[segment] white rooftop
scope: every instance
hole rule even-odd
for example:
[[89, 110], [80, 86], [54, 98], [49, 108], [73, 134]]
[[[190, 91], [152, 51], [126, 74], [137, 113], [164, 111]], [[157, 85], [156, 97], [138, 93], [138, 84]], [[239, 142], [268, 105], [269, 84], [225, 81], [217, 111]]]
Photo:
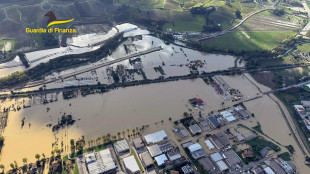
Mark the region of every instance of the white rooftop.
[[209, 150], [211, 150], [215, 148], [213, 144], [212, 144], [210, 140], [206, 140], [205, 143]]
[[264, 171], [268, 174], [275, 174], [271, 168], [270, 167], [266, 167], [265, 169], [264, 167]]
[[160, 142], [167, 138], [168, 137], [165, 131], [164, 130], [160, 130], [162, 131], [155, 132], [151, 134], [145, 135], [144, 138], [147, 144], [156, 143]]
[[299, 112], [304, 111], [305, 111], [305, 108], [301, 105], [294, 105], [295, 110]]
[[211, 159], [216, 162], [221, 160], [224, 158], [219, 154], [221, 153], [216, 152], [218, 153], [214, 153], [210, 155]]
[[115, 169], [117, 167], [111, 154], [110, 149], [106, 149], [98, 152], [92, 153], [90, 153], [85, 155], [87, 166], [89, 173], [92, 174], [102, 173]]
[[165, 164], [166, 160], [167, 162], [168, 160], [165, 154], [161, 154], [163, 155], [160, 155], [154, 158], [156, 161], [159, 167], [160, 166], [162, 165]]
[[222, 161], [224, 160], [219, 160], [221, 161], [217, 161], [216, 163], [220, 170], [223, 171], [228, 169], [228, 166]]
[[127, 157], [123, 159], [124, 164], [127, 170], [129, 170], [133, 173], [140, 171], [139, 167], [136, 160], [135, 159], [133, 155], [128, 157]]
[[190, 152], [198, 151], [196, 150], [202, 149], [201, 145], [198, 143], [194, 143], [196, 144], [193, 144], [189, 146], [188, 145], [188, 149], [190, 150]]
[[127, 139], [123, 139], [123, 140], [116, 141], [114, 144], [115, 150], [119, 153], [126, 151], [130, 150], [129, 149], [129, 146], [126, 140]]
[[149, 146], [147, 148], [151, 156], [154, 157], [159, 155], [162, 154], [162, 150], [161, 150], [159, 145], [157, 144], [153, 144], [155, 145]]
[[237, 119], [232, 115], [232, 110], [228, 110], [226, 111], [221, 112], [221, 115], [229, 122], [231, 122]]

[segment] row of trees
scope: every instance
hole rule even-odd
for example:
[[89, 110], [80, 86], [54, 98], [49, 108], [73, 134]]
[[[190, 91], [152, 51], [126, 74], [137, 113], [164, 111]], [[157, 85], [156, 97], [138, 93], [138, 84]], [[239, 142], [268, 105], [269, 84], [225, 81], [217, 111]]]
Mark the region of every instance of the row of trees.
[[[27, 172], [28, 168], [28, 160], [26, 157], [22, 159], [23, 165], [24, 166], [19, 167], [19, 166], [16, 160], [12, 163], [10, 163], [11, 171], [16, 172], [16, 173], [20, 170], [22, 170], [23, 173]], [[41, 155], [40, 154], [36, 154], [35, 157], [37, 161], [40, 161], [40, 158], [42, 162], [43, 161], [45, 161], [45, 155], [46, 154], [42, 153], [42, 159], [41, 159]], [[4, 173], [5, 167], [3, 164], [0, 164], [0, 168], [2, 171], [2, 173]]]

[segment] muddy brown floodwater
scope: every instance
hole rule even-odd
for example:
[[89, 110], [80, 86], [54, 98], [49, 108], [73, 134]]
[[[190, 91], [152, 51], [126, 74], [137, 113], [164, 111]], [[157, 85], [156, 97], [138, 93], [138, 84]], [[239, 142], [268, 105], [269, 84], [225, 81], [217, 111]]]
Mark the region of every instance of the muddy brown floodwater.
[[[139, 86], [117, 89], [104, 94], [91, 95], [86, 97], [80, 97], [69, 100], [62, 100], [61, 95], [58, 102], [42, 105], [36, 105], [30, 108], [24, 109], [18, 112], [10, 112], [7, 127], [4, 134], [5, 138], [5, 144], [1, 156], [1, 162], [7, 166], [15, 160], [22, 165], [22, 158], [27, 157], [29, 161], [34, 161], [36, 153], [45, 153], [48, 157], [52, 151], [52, 143], [54, 143], [58, 137], [58, 148], [63, 140], [64, 147], [69, 144], [71, 138], [77, 139], [84, 135], [86, 139], [96, 139], [96, 137], [105, 135], [108, 133], [115, 135], [119, 132], [130, 130], [134, 128], [149, 124], [150, 125], [165, 119], [167, 123], [169, 118], [178, 119], [182, 117], [184, 111], [188, 111], [186, 107], [189, 98], [199, 97], [206, 102], [206, 108], [210, 109], [215, 108], [221, 103], [221, 97], [215, 93], [214, 89], [206, 84], [200, 79], [195, 80], [190, 80]], [[82, 119], [67, 129], [63, 129], [56, 135], [53, 134], [51, 128], [46, 127], [47, 124], [56, 123], [64, 112], [68, 114], [72, 114], [74, 119]], [[25, 126], [21, 129], [21, 121], [25, 116]], [[7, 105], [13, 104], [13, 101], [6, 101]], [[51, 108], [47, 113], [47, 107]], [[31, 127], [29, 129], [29, 123], [31, 123]]]
[[[215, 92], [213, 88], [204, 83], [203, 79], [196, 79], [137, 86], [135, 87], [120, 88], [103, 94], [90, 95], [86, 97], [79, 97], [69, 100], [65, 100], [59, 95], [59, 101], [53, 103], [42, 105], [36, 105], [30, 108], [24, 109], [18, 112], [10, 112], [7, 127], [4, 134], [5, 138], [5, 144], [1, 156], [1, 162], [7, 166], [15, 160], [22, 165], [22, 158], [27, 157], [30, 162], [35, 160], [35, 153], [45, 153], [48, 157], [53, 149], [52, 144], [56, 142], [56, 146], [60, 147], [62, 140], [65, 148], [69, 146], [71, 138], [77, 139], [84, 135], [86, 140], [95, 139], [108, 133], [115, 135], [119, 132], [130, 130], [145, 125], [151, 125], [147, 132], [157, 131], [156, 128], [162, 127], [160, 122], [157, 127], [155, 123], [164, 120], [163, 126], [168, 128], [168, 134], [171, 134], [171, 124], [168, 120], [169, 116], [173, 120], [180, 119], [185, 111], [189, 112], [187, 108], [189, 98], [198, 97], [202, 99], [206, 104], [205, 108], [202, 112], [206, 114], [221, 108], [222, 104], [223, 98]], [[304, 157], [293, 137], [289, 135], [290, 131], [277, 106], [268, 96], [264, 96], [251, 102], [246, 102], [245, 105], [250, 112], [255, 114], [255, 118], [251, 118], [252, 122], [243, 120], [242, 123], [249, 127], [253, 127], [255, 121], [260, 122], [263, 132], [282, 145], [292, 145], [295, 150], [293, 157], [294, 162], [297, 167], [299, 173], [306, 173], [310, 170], [304, 163]], [[222, 79], [231, 87], [239, 90], [243, 94], [245, 98], [256, 96], [260, 92], [248, 79], [243, 76], [222, 76]], [[76, 122], [73, 126], [60, 130], [58, 134], [53, 134], [51, 128], [46, 127], [47, 124], [55, 124], [64, 112], [72, 115]], [[246, 76], [264, 92], [270, 89], [255, 82], [251, 76]], [[15, 101], [6, 101], [1, 105], [9, 105], [15, 103]], [[25, 126], [21, 129], [21, 121], [25, 116]], [[233, 105], [230, 101], [225, 101], [225, 106]], [[281, 151], [287, 151], [283, 146]], [[47, 107], [51, 108], [47, 113]], [[31, 122], [31, 127], [27, 126]]]

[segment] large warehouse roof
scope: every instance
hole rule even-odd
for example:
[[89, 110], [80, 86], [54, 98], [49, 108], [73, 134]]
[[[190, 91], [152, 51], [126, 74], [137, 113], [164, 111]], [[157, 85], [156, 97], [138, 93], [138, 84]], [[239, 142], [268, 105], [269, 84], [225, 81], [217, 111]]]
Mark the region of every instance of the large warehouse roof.
[[162, 131], [155, 132], [151, 134], [145, 135], [144, 138], [147, 144], [157, 143], [162, 141], [167, 138], [167, 135], [165, 131], [164, 130], [160, 130]]
[[127, 170], [129, 170], [133, 173], [140, 171], [139, 167], [133, 155], [128, 157], [127, 157], [123, 159], [124, 163], [125, 166]]

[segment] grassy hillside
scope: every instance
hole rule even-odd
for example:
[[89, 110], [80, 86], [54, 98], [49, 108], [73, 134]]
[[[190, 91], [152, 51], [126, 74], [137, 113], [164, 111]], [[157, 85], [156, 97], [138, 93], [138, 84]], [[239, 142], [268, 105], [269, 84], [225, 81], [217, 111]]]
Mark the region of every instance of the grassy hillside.
[[257, 31], [249, 32], [239, 31], [235, 31], [237, 32], [232, 32], [211, 40], [204, 41], [203, 43], [205, 47], [221, 49], [221, 48], [225, 49], [242, 50], [269, 50], [276, 46], [278, 43], [290, 36], [295, 34], [294, 32], [290, 31]]

